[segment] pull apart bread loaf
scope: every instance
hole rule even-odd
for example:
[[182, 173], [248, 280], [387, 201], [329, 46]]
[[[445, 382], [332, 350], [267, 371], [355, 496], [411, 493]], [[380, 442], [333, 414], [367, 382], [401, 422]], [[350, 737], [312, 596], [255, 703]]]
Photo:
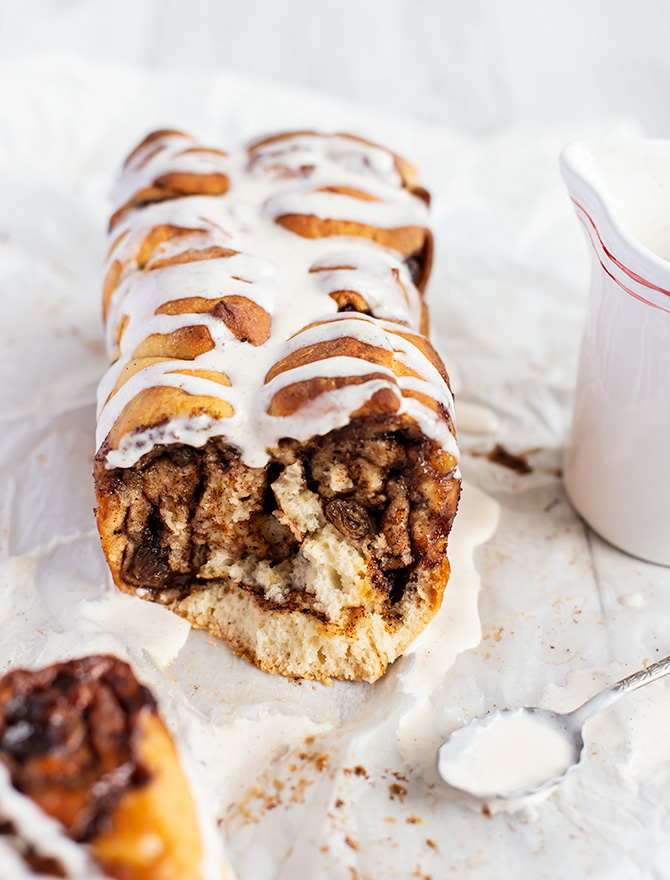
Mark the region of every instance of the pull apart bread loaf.
[[33, 671], [16, 669], [0, 679], [0, 877], [13, 879], [48, 876], [93, 880], [104, 877], [123, 880], [222, 880], [223, 868], [206, 855], [194, 803], [175, 748], [149, 691], [137, 682], [128, 664], [110, 656], [91, 656]]
[[447, 540], [460, 494], [451, 392], [444, 366], [428, 340], [423, 292], [430, 270], [433, 237], [426, 227], [428, 194], [415, 184], [414, 169], [392, 152], [352, 136], [296, 132], [264, 138], [231, 155], [205, 148], [178, 131], [152, 133], [129, 157], [117, 188], [104, 293], [107, 340], [114, 363], [100, 385], [96, 478], [98, 527], [115, 582], [123, 590], [160, 603], [224, 640], [233, 650], [266, 671], [307, 678], [377, 679], [438, 611], [448, 578]]

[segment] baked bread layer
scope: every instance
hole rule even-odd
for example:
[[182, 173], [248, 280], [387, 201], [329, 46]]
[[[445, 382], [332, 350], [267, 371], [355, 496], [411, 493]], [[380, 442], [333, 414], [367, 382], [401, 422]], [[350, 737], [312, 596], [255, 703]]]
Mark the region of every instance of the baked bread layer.
[[422, 435], [410, 418], [361, 416], [343, 428], [304, 444], [283, 440], [265, 468], [248, 468], [225, 442], [211, 439], [202, 450], [177, 445], [157, 448], [131, 469], [106, 470], [99, 463], [100, 508], [98, 514], [103, 541], [117, 586], [163, 604], [223, 638], [233, 649], [269, 671], [311, 678], [377, 678], [437, 611], [448, 576], [447, 538], [456, 509], [460, 486], [451, 456]]
[[[167, 130], [148, 137], [130, 157], [117, 190], [102, 301], [112, 366], [100, 385], [96, 481], [98, 526], [115, 582], [122, 589], [163, 604], [224, 639], [236, 651], [269, 671], [312, 678], [377, 678], [437, 611], [448, 576], [447, 537], [457, 506], [459, 486], [452, 397], [443, 364], [427, 338], [427, 314], [423, 292], [431, 267], [432, 237], [427, 225], [428, 194], [417, 184], [414, 169], [394, 152], [351, 135], [292, 132], [260, 139], [231, 154], [206, 150], [184, 135]], [[226, 175], [226, 189], [217, 193], [218, 174]]]

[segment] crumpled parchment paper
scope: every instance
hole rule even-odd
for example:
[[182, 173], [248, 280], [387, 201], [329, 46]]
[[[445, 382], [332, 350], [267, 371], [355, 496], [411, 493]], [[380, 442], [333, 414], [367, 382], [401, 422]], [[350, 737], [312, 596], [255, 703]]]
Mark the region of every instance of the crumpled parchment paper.
[[[568, 505], [559, 477], [588, 285], [587, 252], [558, 175], [556, 157], [565, 141], [585, 133], [635, 133], [635, 126], [618, 120], [573, 130], [513, 130], [476, 138], [405, 119], [385, 117], [321, 96], [227, 74], [164, 74], [94, 66], [73, 58], [35, 56], [0, 66], [0, 603], [0, 671], [103, 650], [127, 657], [156, 693], [166, 719], [193, 757], [239, 880], [326, 878], [603, 878], [667, 877], [670, 860], [670, 691], [663, 681], [636, 693], [588, 725], [585, 764], [552, 798], [530, 811], [490, 817], [455, 803], [435, 775], [435, 749], [452, 729], [495, 706], [534, 705], [567, 710], [623, 674], [670, 652], [670, 571], [626, 557], [589, 532]], [[443, 609], [424, 637], [375, 684], [289, 682], [253, 669], [214, 640], [163, 609], [113, 591], [94, 527], [92, 478], [95, 386], [106, 367], [100, 316], [100, 285], [109, 189], [122, 157], [149, 129], [166, 126], [183, 128], [223, 146], [264, 132], [296, 127], [354, 131], [387, 144], [412, 159], [433, 196], [438, 255], [429, 291], [435, 341], [460, 374], [458, 399], [483, 405], [498, 416], [495, 435], [460, 432], [466, 490], [454, 540], [453, 575]], [[520, 475], [482, 456], [498, 442], [527, 459], [532, 472]], [[482, 583], [476, 620], [477, 576], [472, 566], [472, 544], [493, 532], [497, 508], [479, 489], [499, 503], [498, 530], [475, 556]]]

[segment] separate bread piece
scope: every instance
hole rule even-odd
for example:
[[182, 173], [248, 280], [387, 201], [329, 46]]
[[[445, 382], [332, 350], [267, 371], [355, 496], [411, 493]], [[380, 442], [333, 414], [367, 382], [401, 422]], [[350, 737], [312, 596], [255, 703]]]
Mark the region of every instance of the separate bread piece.
[[[96, 482], [98, 527], [114, 579], [121, 589], [162, 604], [221, 638], [235, 651], [268, 672], [324, 680], [334, 677], [375, 681], [435, 615], [448, 579], [447, 541], [460, 493], [451, 393], [443, 364], [426, 337], [427, 315], [422, 293], [430, 271], [433, 239], [426, 225], [428, 197], [407, 162], [389, 151], [353, 136], [296, 132], [265, 138], [226, 156], [210, 153], [177, 132], [152, 134], [133, 154], [121, 178], [103, 295], [109, 351], [114, 362], [100, 386]], [[176, 190], [185, 149], [193, 194]]]
[[[203, 872], [204, 850], [194, 804], [173, 743], [149, 691], [137, 682], [128, 664], [109, 656], [90, 656], [34, 671], [14, 670], [0, 680], [0, 836], [37, 876], [102, 876], [124, 880], [206, 880]], [[65, 839], [56, 846], [57, 832], [47, 816], [59, 823], [66, 837], [83, 845], [81, 853]], [[27, 814], [16, 793], [29, 798], [39, 810]], [[22, 836], [25, 831], [30, 835], [30, 843]]]

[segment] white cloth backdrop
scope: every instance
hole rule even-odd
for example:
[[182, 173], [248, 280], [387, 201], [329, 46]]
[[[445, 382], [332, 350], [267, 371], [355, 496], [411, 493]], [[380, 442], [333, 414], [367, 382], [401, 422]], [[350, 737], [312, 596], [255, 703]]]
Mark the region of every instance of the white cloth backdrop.
[[508, 123], [552, 123], [610, 116], [635, 116], [652, 136], [670, 134], [670, 102], [666, 101], [670, 82], [670, 4], [665, 0], [450, 0], [271, 0], [34, 0], [1, 0], [0, 5], [0, 58], [27, 52], [62, 51], [78, 53], [93, 59], [159, 67], [226, 69], [326, 91], [335, 96], [368, 104], [376, 108], [481, 132]]

